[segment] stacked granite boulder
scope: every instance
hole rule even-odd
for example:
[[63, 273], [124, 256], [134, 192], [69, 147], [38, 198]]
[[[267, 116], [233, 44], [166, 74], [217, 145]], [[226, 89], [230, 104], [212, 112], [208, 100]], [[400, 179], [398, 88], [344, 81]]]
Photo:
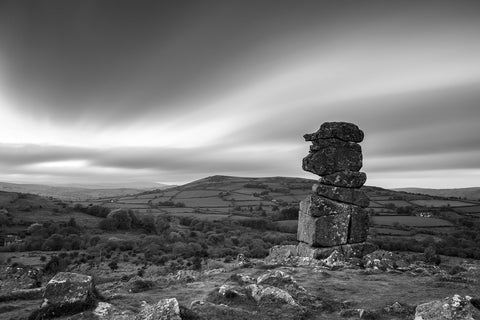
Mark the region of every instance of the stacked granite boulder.
[[303, 135], [306, 141], [311, 141], [310, 152], [303, 160], [303, 169], [320, 176], [318, 183], [313, 186], [311, 195], [300, 203], [298, 230], [297, 238], [300, 242], [299, 249], [306, 245], [310, 248], [331, 248], [340, 247], [344, 252], [352, 249], [352, 245], [360, 249], [367, 239], [368, 231], [368, 214], [365, 209], [369, 204], [369, 199], [360, 189], [366, 181], [366, 173], [359, 172], [362, 167], [362, 152], [360, 144], [364, 137], [364, 133], [355, 124], [343, 122], [325, 122], [316, 133]]

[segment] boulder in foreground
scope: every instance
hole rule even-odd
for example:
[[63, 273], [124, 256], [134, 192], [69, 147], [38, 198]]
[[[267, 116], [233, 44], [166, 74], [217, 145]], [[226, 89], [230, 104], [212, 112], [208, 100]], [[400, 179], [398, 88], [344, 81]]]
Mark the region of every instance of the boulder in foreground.
[[95, 305], [96, 297], [94, 284], [91, 276], [67, 272], [59, 272], [47, 283], [43, 297], [43, 302], [41, 308], [32, 314], [30, 318], [33, 319], [42, 319], [77, 313], [87, 309], [91, 308]]
[[471, 297], [467, 296], [463, 297], [459, 295], [455, 295], [452, 297], [448, 297], [442, 300], [437, 300], [422, 304], [417, 306], [414, 320], [469, 320], [480, 319], [480, 310], [475, 307], [471, 302]]

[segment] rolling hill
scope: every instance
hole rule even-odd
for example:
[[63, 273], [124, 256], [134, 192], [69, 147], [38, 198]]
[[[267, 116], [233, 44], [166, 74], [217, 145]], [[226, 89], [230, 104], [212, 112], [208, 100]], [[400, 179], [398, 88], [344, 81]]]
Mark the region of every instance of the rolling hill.
[[64, 200], [83, 200], [104, 197], [109, 197], [122, 196], [139, 193], [145, 190], [167, 188], [170, 186], [159, 184], [135, 184], [131, 186], [105, 185], [78, 185], [54, 186], [38, 184], [20, 184], [0, 182], [0, 191], [26, 193], [36, 194], [43, 196], [52, 197]]
[[[300, 178], [276, 177], [254, 178], [223, 176], [212, 176], [165, 190], [154, 190], [128, 196], [109, 197], [83, 202], [82, 205], [96, 204], [113, 209], [128, 208], [140, 214], [166, 215], [176, 217], [191, 217], [208, 220], [237, 220], [264, 217], [272, 219], [284, 231], [296, 233], [296, 220], [283, 217], [279, 214], [283, 209], [297, 208], [300, 201], [310, 194], [312, 184], [317, 181]], [[476, 201], [452, 199], [391, 190], [370, 186], [361, 187], [371, 199], [368, 209], [372, 217], [372, 232], [377, 236], [415, 236], [420, 239], [425, 234], [454, 232], [456, 229], [455, 225], [462, 219], [480, 219], [480, 202]]]
[[403, 191], [407, 192], [412, 193], [424, 194], [432, 196], [444, 197], [448, 198], [450, 197], [455, 198], [475, 200], [480, 200], [480, 187], [472, 187], [468, 188], [443, 189], [416, 188], [404, 188], [392, 189], [398, 191]]
[[[11, 319], [27, 318], [41, 303], [40, 297], [29, 297], [19, 301], [11, 291], [32, 288], [38, 279], [28, 277], [31, 270], [43, 268], [46, 272], [40, 282], [45, 284], [55, 272], [62, 270], [93, 275], [103, 296], [113, 297], [114, 302], [138, 313], [139, 301], [154, 302], [161, 298], [176, 296], [184, 306], [208, 296], [218, 303], [220, 287], [246, 273], [257, 278], [266, 271], [265, 256], [273, 245], [296, 244], [298, 203], [308, 195], [315, 180], [280, 177], [253, 178], [222, 176], [212, 176], [169, 189], [144, 191], [130, 195], [106, 197], [85, 201], [61, 201], [54, 198], [16, 192], [0, 192], [0, 237], [5, 239], [0, 255], [1, 280], [0, 295], [0, 318]], [[363, 186], [371, 201], [368, 209], [371, 216], [369, 240], [382, 248], [378, 252], [388, 268], [368, 269], [334, 266], [330, 269], [320, 265], [285, 266], [270, 264], [268, 268], [280, 268], [291, 273], [316, 299], [328, 297], [320, 306], [326, 305], [318, 319], [343, 319], [350, 314], [351, 299], [355, 300], [354, 310], [369, 308], [377, 315], [371, 319], [413, 319], [413, 305], [453, 294], [478, 295], [478, 283], [480, 252], [480, 202], [437, 197]], [[101, 227], [109, 219], [105, 209], [129, 208], [131, 227]], [[409, 306], [402, 314], [385, 312], [393, 305]], [[250, 266], [238, 264], [240, 253], [254, 261]], [[427, 251], [434, 247], [432, 258], [444, 256], [426, 263]], [[64, 319], [84, 319], [79, 316]], [[204, 319], [217, 319], [209, 315]]]

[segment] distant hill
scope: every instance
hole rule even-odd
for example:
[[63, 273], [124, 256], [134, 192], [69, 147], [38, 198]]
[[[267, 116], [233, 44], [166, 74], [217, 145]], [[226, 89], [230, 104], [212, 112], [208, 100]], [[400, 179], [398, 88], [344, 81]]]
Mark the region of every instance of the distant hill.
[[415, 188], [398, 188], [392, 190], [398, 191], [402, 191], [412, 193], [424, 194], [432, 196], [436, 196], [450, 198], [450, 197], [474, 200], [480, 200], [480, 187], [472, 187], [468, 188], [444, 189]]
[[132, 182], [108, 183], [91, 183], [87, 184], [83, 183], [59, 184], [53, 184], [50, 186], [59, 187], [69, 187], [91, 189], [131, 189], [146, 190], [163, 189], [167, 188], [174, 187], [174, 185], [169, 185], [160, 183], [140, 181], [136, 181]]
[[64, 200], [83, 200], [100, 198], [122, 196], [133, 194], [137, 194], [146, 190], [160, 189], [164, 189], [170, 186], [159, 184], [152, 184], [148, 187], [138, 188], [128, 187], [130, 186], [122, 187], [115, 185], [77, 185], [55, 186], [36, 184], [20, 184], [0, 182], [0, 191], [26, 193], [34, 194], [49, 197], [53, 197]]

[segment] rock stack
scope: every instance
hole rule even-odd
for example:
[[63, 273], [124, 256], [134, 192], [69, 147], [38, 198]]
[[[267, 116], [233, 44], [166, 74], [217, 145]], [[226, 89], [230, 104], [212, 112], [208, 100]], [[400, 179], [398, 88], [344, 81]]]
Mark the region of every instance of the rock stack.
[[[360, 189], [366, 181], [366, 174], [358, 171], [362, 168], [362, 152], [360, 144], [364, 137], [364, 133], [355, 124], [343, 122], [325, 122], [316, 133], [303, 135], [306, 141], [311, 141], [310, 152], [303, 160], [303, 169], [320, 176], [318, 183], [313, 185], [312, 194], [300, 203], [300, 207], [297, 238], [300, 242], [299, 251], [309, 251], [308, 255], [312, 255], [311, 250], [317, 248], [325, 248], [324, 252], [327, 253], [338, 247], [342, 253], [357, 251], [354, 255], [360, 255], [365, 254], [365, 243], [368, 233], [368, 214], [364, 208], [368, 207], [369, 200], [365, 193]], [[318, 249], [314, 256], [323, 255]], [[302, 246], [307, 250], [302, 250]]]

